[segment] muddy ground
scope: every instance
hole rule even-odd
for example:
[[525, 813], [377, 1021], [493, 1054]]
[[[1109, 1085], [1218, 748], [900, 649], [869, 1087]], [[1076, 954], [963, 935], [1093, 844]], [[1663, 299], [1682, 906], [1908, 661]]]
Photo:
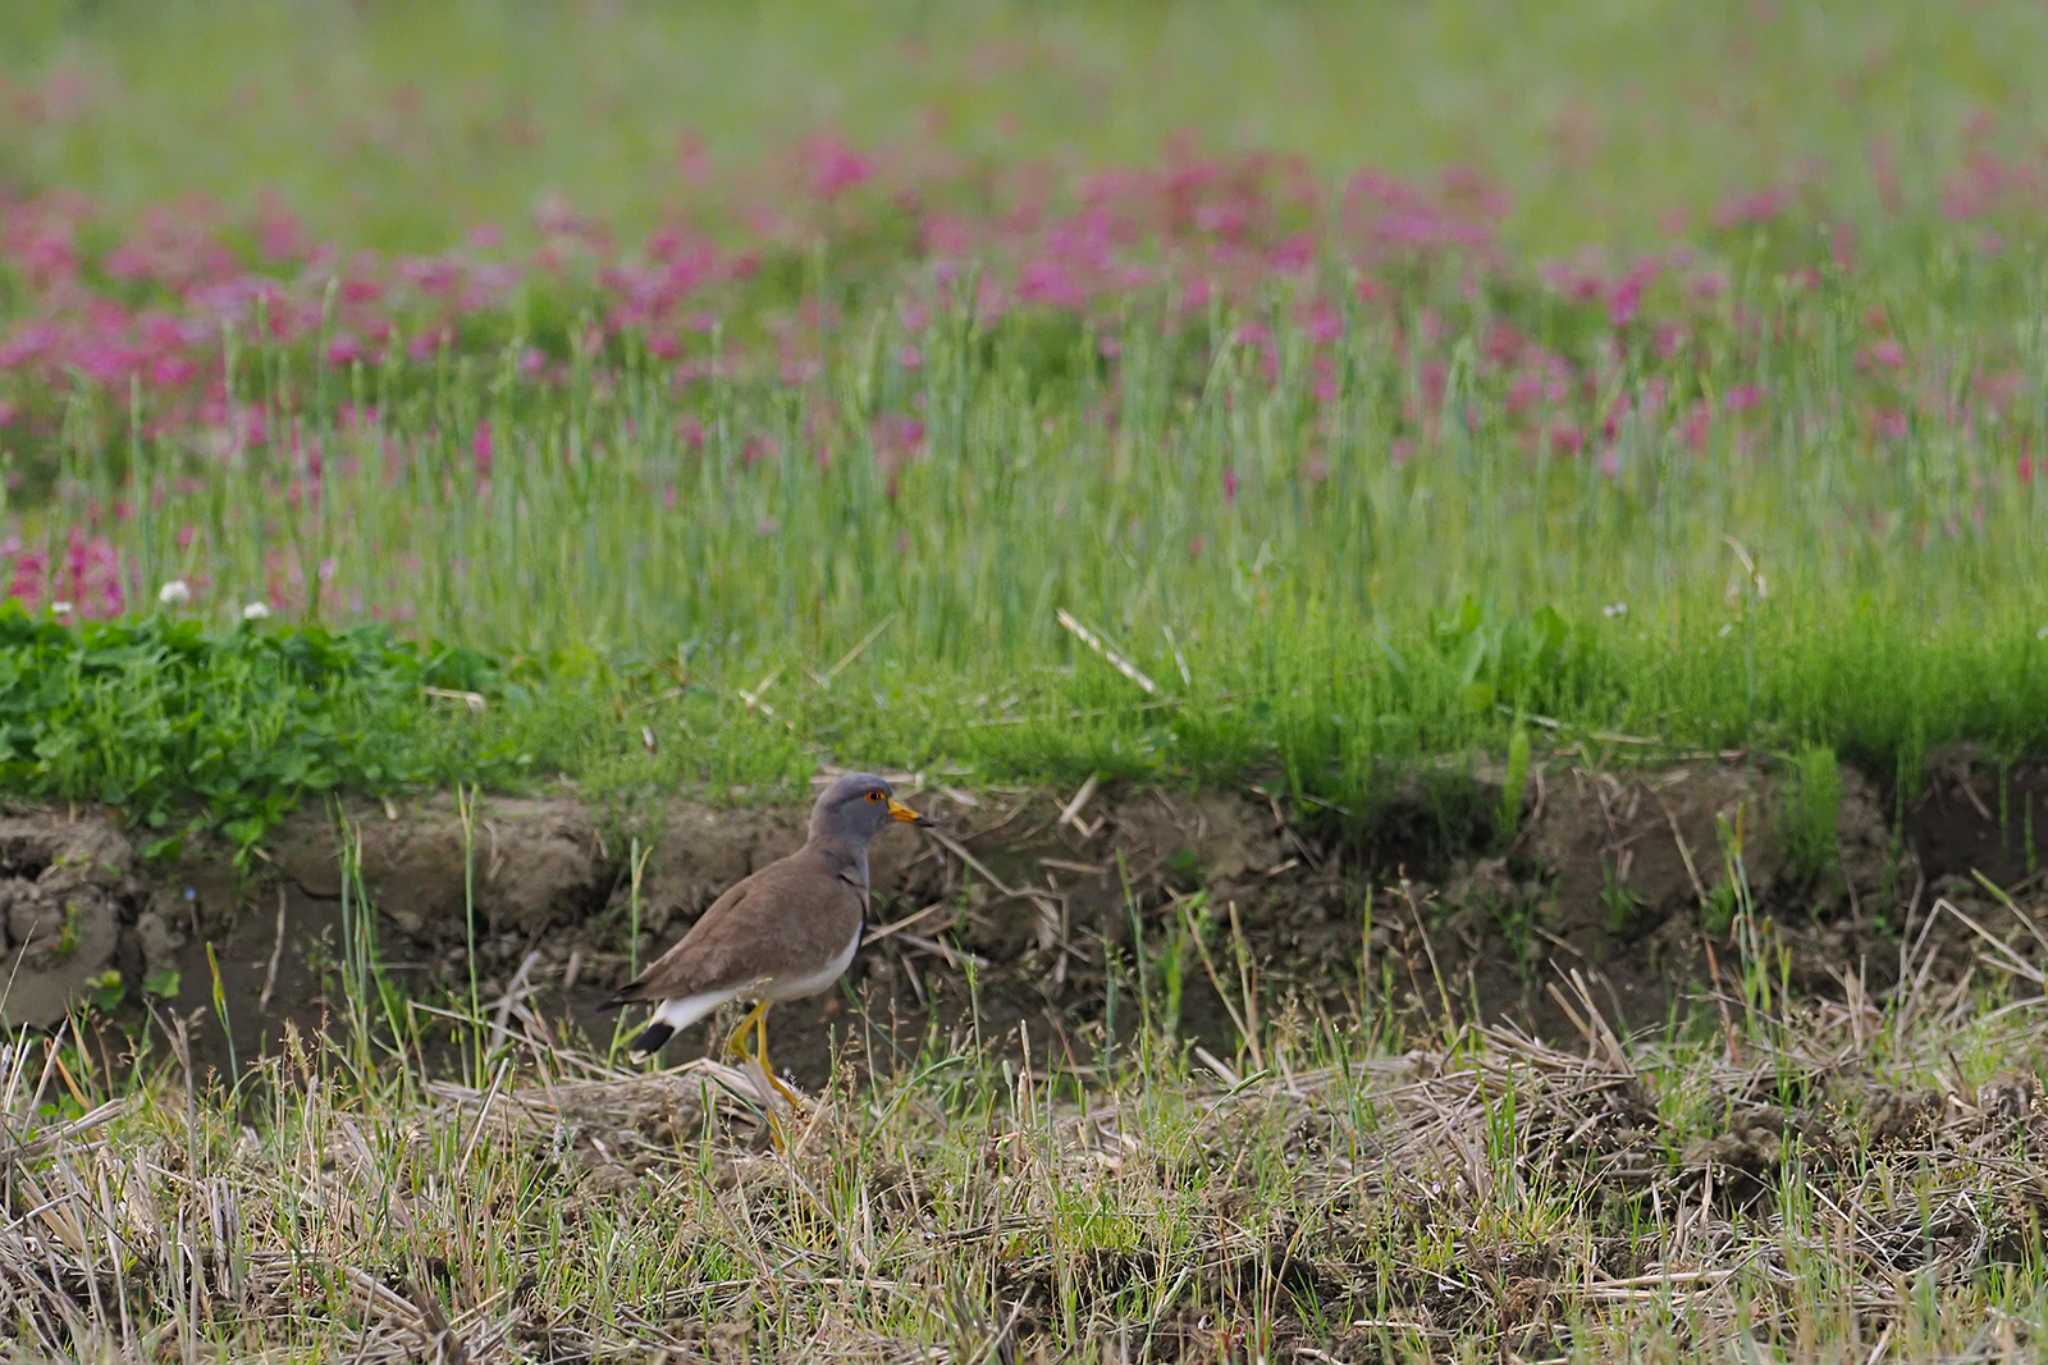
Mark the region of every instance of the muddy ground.
[[[1602, 773], [1554, 761], [1532, 775], [1507, 826], [1500, 775], [1480, 764], [1407, 776], [1372, 813], [1294, 804], [1259, 787], [1199, 794], [1103, 788], [1069, 811], [1075, 794], [921, 787], [911, 797], [942, 823], [939, 835], [892, 829], [875, 847], [873, 936], [840, 990], [775, 1011], [775, 1060], [807, 1085], [822, 1081], [836, 1047], [860, 1065], [887, 1066], [912, 1054], [931, 1026], [993, 1040], [1025, 1036], [1041, 1060], [1087, 1066], [1139, 1020], [1134, 984], [1142, 967], [1157, 1009], [1176, 957], [1183, 982], [1179, 1033], [1229, 1050], [1247, 980], [1261, 1012], [1356, 1012], [1365, 997], [1427, 1028], [1443, 1018], [1515, 1021], [1542, 1037], [1569, 1033], [1553, 984], [1577, 971], [1613, 1020], [1642, 1028], [1708, 1013], [1716, 992], [1738, 991], [1731, 874], [1746, 885], [1763, 949], [1796, 989], [1839, 994], [1848, 974], [1876, 992], [1896, 981], [1910, 941], [1953, 976], [1976, 967], [1987, 947], [1965, 916], [2030, 960], [2038, 955], [2030, 924], [1977, 881], [1977, 874], [2037, 910], [2034, 829], [2048, 833], [2048, 762], [2005, 765], [1962, 750], [1939, 757], [1922, 789], [1898, 793], [1842, 768], [1838, 798], [1817, 798], [1793, 773], [1736, 759]], [[601, 998], [680, 934], [725, 886], [800, 842], [803, 807], [727, 808], [678, 797], [635, 827], [566, 796], [487, 799], [475, 814], [467, 859], [460, 813], [443, 797], [351, 806], [381, 960], [393, 981], [423, 999], [468, 989], [467, 861], [481, 1001], [505, 1026], [612, 1032]], [[342, 844], [333, 811], [302, 811], [272, 838], [253, 877], [237, 877], [222, 849], [194, 849], [176, 867], [145, 867], [135, 838], [108, 812], [11, 806], [0, 817], [0, 928], [10, 970], [0, 1014], [9, 1026], [50, 1027], [80, 998], [118, 1022], [186, 1020], [196, 1054], [219, 1064], [230, 1054], [213, 1005], [212, 945], [239, 1059], [276, 1044], [286, 1018], [319, 1029], [338, 1017], [345, 927]], [[670, 1044], [672, 1058], [710, 1048], [713, 1023]]]

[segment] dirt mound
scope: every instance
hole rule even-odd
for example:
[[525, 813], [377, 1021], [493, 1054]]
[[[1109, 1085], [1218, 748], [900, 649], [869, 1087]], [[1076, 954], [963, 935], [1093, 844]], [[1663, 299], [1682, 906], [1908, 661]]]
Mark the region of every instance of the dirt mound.
[[[2031, 822], [2048, 795], [2048, 765], [2006, 767], [1960, 752], [1941, 759], [1926, 790], [1901, 800], [1848, 769], [1821, 775], [1709, 760], [1625, 772], [1539, 766], [1509, 810], [1504, 774], [1481, 764], [1432, 769], [1393, 785], [1372, 812], [1297, 807], [1259, 789], [1195, 794], [1104, 788], [1086, 795], [926, 788], [917, 799], [943, 822], [930, 837], [892, 831], [874, 850], [876, 926], [849, 979], [864, 1026], [821, 1029], [847, 1010], [838, 992], [778, 1010], [778, 1058], [815, 1083], [839, 1034], [856, 1036], [874, 1066], [914, 1048], [928, 1026], [971, 1021], [989, 1038], [1024, 1024], [1056, 1062], [1088, 1062], [1156, 1003], [1129, 988], [1171, 982], [1152, 1025], [1229, 1047], [1246, 1003], [1343, 1010], [1368, 993], [1425, 1017], [1514, 1021], [1545, 1035], [1572, 1026], [1553, 984], [1577, 971], [1617, 1022], [1657, 1025], [1714, 989], [1734, 992], [1742, 960], [1771, 963], [1774, 986], [1880, 990], [1906, 969], [1963, 968], [1979, 945], [1966, 917], [2026, 954], [2032, 942], [1971, 871], [2021, 891], [2033, 885]], [[634, 829], [571, 798], [486, 798], [467, 813], [443, 796], [299, 814], [274, 837], [257, 877], [238, 881], [218, 850], [198, 850], [173, 869], [143, 869], [124, 831], [107, 816], [19, 810], [0, 821], [0, 892], [13, 979], [0, 1011], [9, 1025], [50, 1025], [82, 993], [136, 997], [146, 981], [206, 1034], [217, 961], [238, 1056], [274, 1042], [283, 1015], [317, 1025], [348, 946], [350, 906], [374, 905], [379, 957], [394, 981], [431, 994], [477, 974], [479, 995], [503, 1017], [561, 1013], [605, 1032], [592, 1007], [634, 967], [670, 943], [723, 888], [801, 839], [803, 807], [730, 808], [677, 799]]]
[[12, 981], [5, 995], [7, 1021], [46, 1025], [62, 1017], [71, 999], [109, 968], [118, 944], [119, 906], [109, 889], [127, 878], [133, 861], [131, 849], [116, 827], [104, 819], [54, 821], [11, 813], [0, 820], [0, 941], [10, 949]]

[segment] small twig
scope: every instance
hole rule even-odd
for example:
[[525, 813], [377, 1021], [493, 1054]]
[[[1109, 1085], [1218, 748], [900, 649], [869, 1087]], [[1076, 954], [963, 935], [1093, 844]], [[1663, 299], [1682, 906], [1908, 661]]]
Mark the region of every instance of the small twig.
[[1722, 982], [1717, 957], [1710, 937], [1702, 931], [1699, 937], [1704, 949], [1714, 987], [1713, 997], [1719, 1014], [1725, 1036], [1726, 1054], [1731, 1064], [1739, 1064], [1741, 1055], [1737, 1035], [1728, 1006], [1728, 997]]
[[1945, 909], [1989, 945], [1997, 957], [1983, 959], [2031, 982], [2038, 987], [2048, 983], [2048, 976], [2018, 956], [2010, 947], [1990, 933], [1946, 898], [1938, 898], [1933, 906], [1937, 913]]
[[829, 685], [844, 669], [852, 664], [883, 632], [894, 621], [894, 612], [886, 616], [857, 643], [819, 677], [818, 682], [821, 687]]
[[2048, 953], [2048, 938], [2030, 916], [2018, 906], [2009, 892], [1994, 883], [1979, 870], [1972, 869], [1973, 878], [2011, 914], [2044, 951]]
[[949, 908], [949, 902], [941, 900], [890, 924], [866, 933], [863, 940], [865, 944], [871, 945], [904, 931], [941, 911]]
[[432, 699], [460, 703], [473, 713], [481, 713], [487, 708], [487, 700], [482, 694], [471, 691], [423, 686], [422, 691], [425, 696]]
[[1262, 1045], [1259, 1038], [1260, 1024], [1257, 999], [1252, 980], [1252, 956], [1242, 925], [1236, 900], [1227, 901], [1227, 911], [1239, 968], [1241, 999], [1244, 1011], [1245, 1037], [1251, 1052], [1255, 1068], [1265, 1070]]
[[1670, 807], [1654, 789], [1650, 792], [1663, 813], [1700, 906], [1704, 909], [1708, 903], [1708, 892], [1697, 871], [1693, 856], [1683, 836], [1675, 816]]
[[1193, 1049], [1193, 1054], [1196, 1059], [1211, 1070], [1228, 1088], [1234, 1089], [1242, 1083], [1241, 1078], [1235, 1070], [1212, 1054], [1202, 1045], [1196, 1044]]
[[480, 1140], [494, 1103], [502, 1088], [511, 1066], [510, 1058], [501, 1062], [481, 1105], [460, 1162], [460, 1168], [467, 1170]]
[[[1058, 718], [1069, 722], [1179, 708], [1184, 703], [1175, 696], [1125, 706], [1073, 709]], [[1035, 716], [1005, 715], [965, 722], [969, 728], [987, 728], [1041, 724], [1043, 718]], [[1205, 708], [1218, 711], [1234, 708], [1240, 704], [1240, 699], [1227, 693], [1204, 701]]]
[[281, 961], [286, 929], [287, 894], [285, 886], [280, 882], [277, 889], [277, 904], [276, 923], [273, 950], [269, 958], [264, 984], [259, 997], [258, 1009], [259, 1013], [267, 1011], [272, 998]]
[[776, 716], [775, 710], [762, 699], [778, 679], [782, 670], [778, 667], [765, 676], [753, 689], [737, 688], [736, 691], [749, 710], [758, 709], [764, 714], [772, 718]]
[[1158, 692], [1157, 684], [1122, 655], [1110, 647], [1095, 633], [1062, 608], [1056, 610], [1056, 618], [1059, 624], [1071, 633], [1149, 696]]
[[1028, 899], [1056, 910], [1061, 899], [1050, 893], [1030, 887], [1014, 888], [1006, 884], [952, 836], [936, 828], [925, 827], [926, 835], [952, 853], [986, 882], [1001, 896], [1008, 899]]
[[1084, 840], [1092, 836], [1100, 826], [1084, 824], [1079, 818], [1079, 813], [1098, 791], [1100, 773], [1091, 773], [1084, 783], [1060, 812], [1057, 823], [1071, 825]]
[[498, 1003], [495, 1013], [489, 1050], [494, 1052], [508, 1035], [511, 1012], [520, 999], [531, 990], [530, 981], [531, 973], [542, 957], [538, 949], [527, 953]]
[[1761, 600], [1770, 596], [1767, 581], [1758, 567], [1757, 560], [1744, 545], [1733, 536], [1724, 534], [1723, 539], [1740, 562], [1756, 597]]
[[1162, 624], [1162, 629], [1184, 684], [1188, 688], [1192, 688], [1191, 672], [1185, 657], [1170, 625]]
[[[1186, 899], [1177, 899], [1174, 903], [1180, 914], [1188, 940], [1194, 947], [1217, 997], [1248, 1049], [1254, 1056], [1256, 1066], [1263, 1070], [1258, 1044], [1249, 1021], [1232, 1000], [1230, 991], [1225, 988], [1212, 956]], [[1207, 1058], [1204, 1063], [1216, 1069], [1221, 1065]], [[1196, 1055], [1206, 1057], [1204, 1050], [1198, 1047]], [[1218, 1075], [1225, 1075], [1226, 1068], [1218, 1071]], [[1228, 1084], [1235, 1086], [1236, 1080], [1228, 1080]]]
[[987, 959], [964, 949], [957, 949], [937, 940], [913, 933], [901, 932], [900, 937], [903, 943], [939, 957], [955, 968], [970, 964], [978, 969], [985, 969], [990, 965]]

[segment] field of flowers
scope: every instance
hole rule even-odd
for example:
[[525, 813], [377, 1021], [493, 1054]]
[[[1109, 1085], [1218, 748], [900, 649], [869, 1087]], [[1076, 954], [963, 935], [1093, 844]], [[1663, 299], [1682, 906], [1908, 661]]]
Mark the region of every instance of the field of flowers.
[[[530, 682], [631, 723], [506, 741], [525, 761], [594, 772], [674, 736], [698, 776], [775, 779], [802, 770], [810, 742], [1017, 770], [1200, 771], [1278, 761], [1303, 788], [1348, 791], [1381, 759], [1499, 739], [1521, 714], [1687, 743], [1829, 743], [1885, 768], [1959, 734], [2019, 745], [2048, 727], [2048, 605], [2036, 471], [2048, 426], [2042, 259], [2048, 153], [2021, 57], [2045, 35], [2038, 7], [1985, 6], [1967, 22], [1884, 5], [1848, 21], [1760, 3], [1718, 17], [1595, 6], [1506, 34], [1487, 5], [1377, 17], [1230, 9], [1030, 12], [991, 4], [934, 29], [907, 6], [862, 21], [774, 7], [753, 15], [594, 4], [508, 22], [473, 9], [58, 6], [18, 15], [0, 97], [0, 403], [6, 592], [29, 615], [79, 621], [163, 610], [209, 622], [388, 623], [406, 637], [480, 649]], [[1134, 687], [1059, 623], [1063, 611], [1144, 679]]]
[[[1190, 3], [10, 0], [0, 21], [0, 1004], [40, 997], [0, 1041], [0, 1341], [35, 1358], [1208, 1360], [2033, 1359], [2048, 1336], [2040, 822], [2048, 788], [2048, 6], [2037, 2]], [[817, 1103], [770, 1143], [751, 1079], [706, 1060], [630, 1074], [589, 1010], [721, 889], [705, 869], [755, 866], [825, 764], [902, 769], [951, 816], [874, 895], [875, 926], [838, 994], [783, 1010]]]

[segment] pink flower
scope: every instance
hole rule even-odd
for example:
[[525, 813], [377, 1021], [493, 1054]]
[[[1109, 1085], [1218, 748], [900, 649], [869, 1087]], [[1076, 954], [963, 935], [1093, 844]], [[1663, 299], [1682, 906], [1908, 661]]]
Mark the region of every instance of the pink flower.
[[1705, 450], [1712, 423], [1712, 409], [1705, 400], [1694, 401], [1682, 429], [1682, 439], [1696, 454]]
[[927, 432], [922, 420], [902, 414], [884, 414], [874, 422], [872, 436], [876, 446], [886, 460], [893, 462], [917, 454], [922, 448]]
[[1324, 353], [1315, 356], [1312, 362], [1312, 394], [1318, 403], [1326, 405], [1335, 401], [1339, 392], [1337, 364], [1331, 355]]
[[1314, 264], [1316, 251], [1315, 239], [1307, 233], [1297, 233], [1285, 239], [1269, 253], [1269, 262], [1273, 270], [1278, 273], [1292, 274], [1304, 271]]
[[1783, 187], [1773, 187], [1765, 190], [1731, 198], [1724, 202], [1714, 215], [1715, 226], [1723, 230], [1768, 222], [1778, 217], [1790, 206], [1791, 192]]
[[847, 143], [835, 136], [825, 135], [813, 140], [806, 149], [813, 193], [819, 198], [830, 200], [866, 182], [873, 174], [873, 164]]
[[443, 325], [426, 329], [413, 336], [407, 345], [408, 356], [415, 362], [423, 364], [431, 361], [444, 346], [453, 346], [453, 329]]
[[197, 365], [189, 358], [181, 355], [161, 357], [149, 363], [147, 374], [148, 384], [158, 390], [180, 388], [187, 384], [197, 374]]
[[[359, 275], [351, 275], [343, 280], [339, 291], [342, 302], [353, 305], [362, 305], [378, 301], [384, 295], [384, 285], [377, 279]], [[358, 267], [363, 265], [359, 258]]]
[[1662, 262], [1652, 259], [1634, 266], [1608, 294], [1609, 324], [1619, 329], [1634, 321], [1638, 313], [1642, 296], [1647, 286], [1662, 269]]
[[1234, 505], [1237, 495], [1239, 486], [1237, 477], [1234, 468], [1226, 467], [1223, 473], [1223, 491], [1226, 505]]
[[1319, 345], [1326, 345], [1336, 341], [1343, 335], [1343, 319], [1338, 310], [1325, 300], [1318, 300], [1309, 307], [1303, 320], [1303, 330], [1311, 341]]
[[1504, 401], [1506, 411], [1511, 414], [1518, 413], [1531, 406], [1543, 395], [1544, 385], [1540, 375], [1528, 371], [1517, 375], [1508, 388]]
[[261, 253], [269, 260], [281, 262], [295, 260], [304, 254], [308, 246], [302, 224], [297, 217], [277, 204], [273, 204], [263, 214], [258, 228]]
[[1739, 385], [1729, 390], [1724, 399], [1724, 409], [1732, 414], [1756, 409], [1762, 402], [1762, 390], [1754, 385]]

